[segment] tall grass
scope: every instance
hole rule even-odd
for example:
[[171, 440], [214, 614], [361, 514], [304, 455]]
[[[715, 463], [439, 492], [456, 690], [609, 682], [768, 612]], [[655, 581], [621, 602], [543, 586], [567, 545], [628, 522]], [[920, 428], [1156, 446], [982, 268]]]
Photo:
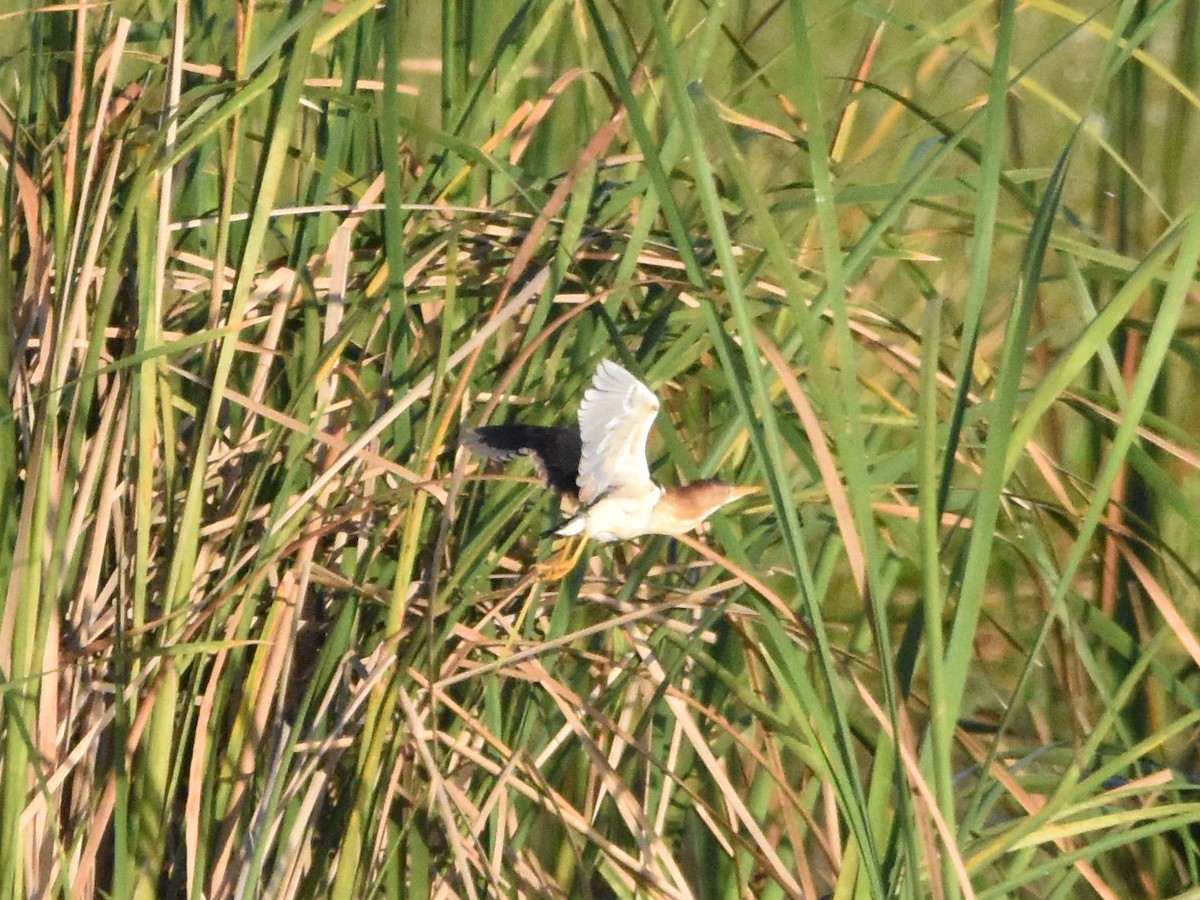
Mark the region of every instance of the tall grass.
[[[0, 532], [0, 893], [6, 896], [406, 896], [1103, 897], [1183, 895], [1199, 883], [1200, 536], [1194, 304], [1200, 247], [1196, 3], [700, 4], [301, 2], [280, 6], [197, 2], [58, 5], [0, 14], [0, 317]], [[655, 476], [669, 483], [713, 475], [766, 487], [768, 501], [717, 515], [706, 535], [598, 548], [561, 584], [536, 577], [560, 511], [528, 467], [488, 468], [457, 447], [460, 428], [486, 421], [567, 422], [602, 357], [629, 365], [663, 398], [649, 452]]]

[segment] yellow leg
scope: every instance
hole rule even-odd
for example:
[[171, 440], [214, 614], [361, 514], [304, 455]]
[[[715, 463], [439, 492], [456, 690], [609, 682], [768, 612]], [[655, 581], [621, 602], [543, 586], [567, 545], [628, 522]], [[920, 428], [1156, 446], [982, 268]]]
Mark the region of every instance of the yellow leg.
[[588, 539], [584, 536], [566, 538], [562, 543], [561, 550], [556, 556], [549, 561], [538, 565], [537, 570], [539, 577], [546, 581], [558, 581], [566, 577], [575, 567], [583, 555]]

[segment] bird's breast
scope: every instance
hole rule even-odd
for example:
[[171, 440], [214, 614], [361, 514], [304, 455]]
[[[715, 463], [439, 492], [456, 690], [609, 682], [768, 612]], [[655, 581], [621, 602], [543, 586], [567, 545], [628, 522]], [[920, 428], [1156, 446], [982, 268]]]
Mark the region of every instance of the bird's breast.
[[603, 497], [588, 509], [583, 531], [591, 538], [600, 542], [628, 540], [648, 533], [653, 509], [663, 491], [653, 484], [650, 489], [637, 492], [619, 492]]

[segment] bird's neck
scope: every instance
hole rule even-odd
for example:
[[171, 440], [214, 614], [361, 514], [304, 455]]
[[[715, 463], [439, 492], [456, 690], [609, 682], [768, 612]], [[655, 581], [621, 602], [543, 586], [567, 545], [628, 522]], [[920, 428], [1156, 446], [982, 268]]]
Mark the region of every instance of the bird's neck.
[[663, 492], [651, 511], [647, 533], [675, 535], [685, 533], [698, 527], [711, 512], [711, 508], [698, 509], [692, 498], [688, 497], [684, 490], [676, 489]]

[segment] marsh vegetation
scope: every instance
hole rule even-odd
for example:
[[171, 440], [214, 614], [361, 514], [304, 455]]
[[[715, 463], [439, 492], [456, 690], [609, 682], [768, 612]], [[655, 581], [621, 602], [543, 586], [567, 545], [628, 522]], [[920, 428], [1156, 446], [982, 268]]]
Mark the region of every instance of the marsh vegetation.
[[[249, 897], [501, 896], [1174, 897], [1199, 884], [1200, 556], [1197, 309], [1200, 2], [654, 2], [236, 3], [115, 1], [0, 13], [0, 360], [6, 381], [0, 407], [0, 896]], [[599, 547], [562, 583], [536, 577], [561, 512], [529, 468], [485, 466], [458, 448], [460, 431], [487, 421], [569, 422], [598, 361], [607, 356], [647, 381], [663, 404], [649, 444], [652, 473], [667, 484], [711, 476], [764, 487], [763, 499], [714, 516], [707, 534]]]

